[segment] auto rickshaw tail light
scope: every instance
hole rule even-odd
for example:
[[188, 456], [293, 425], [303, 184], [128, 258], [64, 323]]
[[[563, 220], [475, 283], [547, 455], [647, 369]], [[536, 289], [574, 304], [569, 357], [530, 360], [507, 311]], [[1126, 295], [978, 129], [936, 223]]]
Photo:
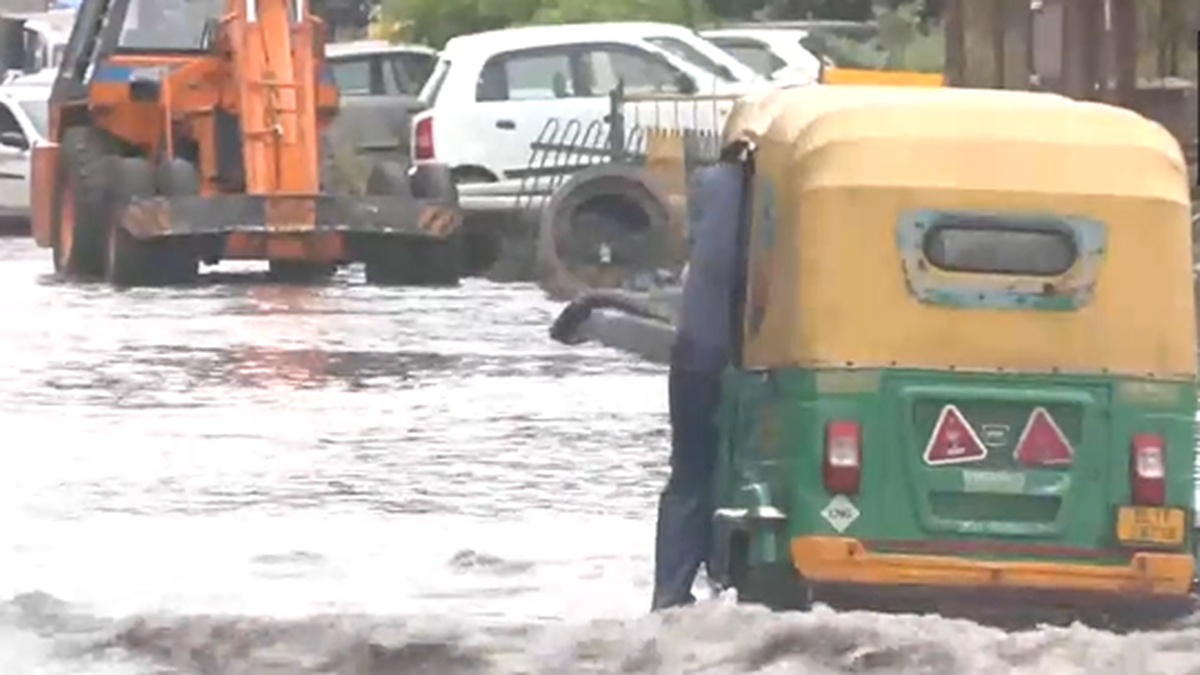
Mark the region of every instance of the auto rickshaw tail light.
[[823, 464], [823, 479], [826, 490], [836, 494], [854, 494], [858, 492], [861, 481], [861, 427], [857, 421], [849, 420], [832, 420], [826, 424]]
[[1141, 505], [1162, 505], [1165, 500], [1165, 443], [1161, 435], [1148, 433], [1138, 433], [1133, 436], [1131, 447], [1130, 467], [1131, 495], [1134, 503]]

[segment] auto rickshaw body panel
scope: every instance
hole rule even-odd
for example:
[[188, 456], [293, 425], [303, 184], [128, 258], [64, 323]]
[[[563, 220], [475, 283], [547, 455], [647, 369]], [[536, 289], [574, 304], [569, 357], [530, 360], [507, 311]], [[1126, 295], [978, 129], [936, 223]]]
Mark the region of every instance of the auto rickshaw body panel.
[[1177, 143], [1163, 128], [1129, 111], [1047, 95], [951, 90], [891, 91], [843, 86], [835, 93], [812, 86], [758, 99], [732, 114], [725, 138], [753, 142], [753, 175], [747, 212], [745, 296], [740, 361], [725, 377], [718, 544], [733, 580], [748, 567], [788, 564], [815, 598], [852, 606], [938, 609], [951, 598], [982, 608], [1006, 604], [1188, 611], [1193, 574], [1194, 450], [1196, 349], [1187, 174]]

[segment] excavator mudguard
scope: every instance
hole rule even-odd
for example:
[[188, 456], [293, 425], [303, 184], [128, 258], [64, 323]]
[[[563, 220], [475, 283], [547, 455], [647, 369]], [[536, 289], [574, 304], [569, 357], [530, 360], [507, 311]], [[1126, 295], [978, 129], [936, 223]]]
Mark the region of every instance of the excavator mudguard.
[[31, 181], [30, 186], [30, 205], [31, 233], [38, 247], [47, 248], [52, 247], [53, 227], [52, 222], [53, 204], [54, 199], [62, 199], [61, 189], [54, 183], [58, 167], [60, 148], [59, 144], [48, 142], [39, 142], [32, 148], [30, 164]]
[[121, 224], [139, 240], [178, 236], [219, 235], [239, 232], [273, 234], [300, 234], [308, 232], [333, 232], [446, 239], [461, 227], [462, 214], [456, 206], [404, 196], [312, 195], [267, 196], [256, 195], [212, 195], [159, 197], [135, 199], [127, 208]]

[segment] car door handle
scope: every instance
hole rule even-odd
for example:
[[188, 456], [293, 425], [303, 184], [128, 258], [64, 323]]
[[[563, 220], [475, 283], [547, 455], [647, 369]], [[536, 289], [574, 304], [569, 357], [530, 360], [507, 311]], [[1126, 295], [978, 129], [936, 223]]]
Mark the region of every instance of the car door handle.
[[510, 120], [497, 120], [495, 123], [496, 128], [506, 130], [514, 130], [516, 125], [514, 121]]

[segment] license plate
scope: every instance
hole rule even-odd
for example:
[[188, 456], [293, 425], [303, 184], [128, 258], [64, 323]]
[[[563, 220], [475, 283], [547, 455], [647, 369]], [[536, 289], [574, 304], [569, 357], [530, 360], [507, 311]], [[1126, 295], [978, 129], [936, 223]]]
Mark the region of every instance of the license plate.
[[1123, 545], [1178, 545], [1183, 543], [1186, 530], [1185, 512], [1179, 508], [1123, 506], [1118, 508], [1117, 521], [1117, 537]]

